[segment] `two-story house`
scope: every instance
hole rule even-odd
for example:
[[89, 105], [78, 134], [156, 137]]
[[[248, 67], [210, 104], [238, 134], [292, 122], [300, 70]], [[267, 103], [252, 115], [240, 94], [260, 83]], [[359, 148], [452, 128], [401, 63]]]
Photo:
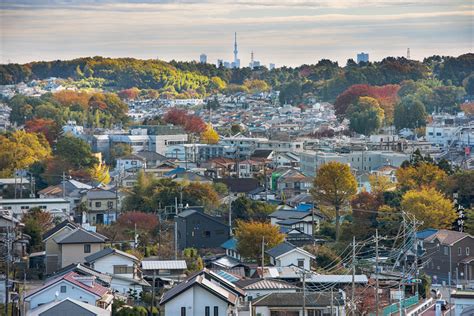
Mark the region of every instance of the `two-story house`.
[[185, 279], [186, 279], [186, 275], [187, 265], [185, 260], [158, 260], [154, 258], [149, 257], [144, 259], [141, 263], [143, 274], [145, 279], [150, 283], [155, 282], [155, 288], [170, 288], [176, 283], [178, 283]]
[[114, 248], [105, 248], [84, 258], [85, 262], [93, 269], [112, 276], [111, 284], [111, 288], [119, 293], [126, 294], [131, 289], [136, 290], [138, 294], [142, 292], [144, 286], [150, 286], [147, 282], [143, 280], [139, 266], [141, 261], [135, 256]]
[[45, 271], [47, 275], [51, 274], [57, 271], [61, 266], [61, 247], [56, 241], [67, 235], [74, 230], [78, 228], [78, 226], [72, 222], [65, 220], [43, 234], [43, 242], [45, 246]]
[[190, 247], [199, 249], [204, 248], [217, 248], [224, 242], [229, 239], [229, 226], [221, 221], [220, 218], [206, 214], [204, 212], [192, 209], [188, 209], [176, 215], [175, 220], [177, 224], [177, 232], [178, 248], [182, 250]]
[[92, 225], [99, 224], [108, 224], [116, 220], [116, 209], [118, 200], [116, 192], [105, 190], [98, 188], [94, 188], [96, 189], [89, 190], [85, 196], [83, 197], [83, 201], [86, 203], [88, 211], [86, 215], [87, 217], [87, 222]]
[[423, 266], [423, 270], [432, 277], [434, 283], [449, 282], [451, 279], [451, 283], [456, 282], [459, 284], [466, 284], [474, 282], [474, 257], [472, 252], [474, 248], [474, 237], [469, 234], [461, 232], [442, 229], [433, 234], [429, 235], [423, 242], [423, 247], [426, 252], [425, 254], [427, 263]]
[[280, 209], [274, 212], [269, 215], [270, 219], [272, 225], [280, 226], [283, 232], [288, 232], [295, 229], [299, 230], [299, 231], [308, 235], [313, 236], [313, 230], [317, 231], [323, 218], [322, 215], [315, 212], [311, 209], [307, 210], [303, 208], [301, 209], [298, 208], [294, 209]]
[[302, 268], [306, 270], [310, 270], [311, 264], [311, 260], [315, 260], [315, 256], [304, 250], [286, 241], [270, 249], [266, 252], [270, 257], [270, 261], [272, 265], [279, 267], [284, 267], [293, 265]]
[[107, 310], [111, 310], [113, 299], [113, 295], [109, 289], [99, 284], [95, 281], [95, 277], [85, 276], [81, 276], [74, 272], [69, 273], [52, 280], [40, 287], [27, 293], [25, 297], [25, 301], [27, 305], [27, 310], [30, 310], [42, 305], [58, 300], [62, 300], [68, 298], [72, 298], [91, 305], [100, 307]]

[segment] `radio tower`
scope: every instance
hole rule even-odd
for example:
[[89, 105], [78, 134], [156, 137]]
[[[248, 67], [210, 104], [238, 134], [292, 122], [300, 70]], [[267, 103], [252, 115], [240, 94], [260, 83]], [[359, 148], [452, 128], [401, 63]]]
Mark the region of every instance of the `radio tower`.
[[410, 48], [407, 48], [407, 53], [406, 57], [409, 61], [410, 59]]

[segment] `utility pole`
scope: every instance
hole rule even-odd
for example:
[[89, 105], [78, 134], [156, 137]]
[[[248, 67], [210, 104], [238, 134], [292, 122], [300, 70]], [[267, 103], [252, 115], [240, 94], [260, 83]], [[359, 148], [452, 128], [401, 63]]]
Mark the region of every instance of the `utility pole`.
[[306, 277], [306, 272], [303, 268], [303, 314], [301, 315], [305, 316], [306, 314], [306, 280], [305, 275]]
[[352, 261], [352, 280], [351, 299], [351, 312], [352, 316], [356, 315], [355, 314], [355, 246], [355, 236], [353, 236], [353, 242]]
[[232, 226], [232, 206], [231, 208], [232, 201], [232, 197], [230, 193], [229, 196], [229, 219], [228, 217], [229, 225], [229, 236], [231, 236], [233, 235]]
[[65, 188], [65, 173], [63, 170], [62, 177], [62, 193], [63, 199], [64, 199], [66, 195]]
[[[5, 260], [6, 264], [5, 281], [5, 307], [4, 305], [5, 311], [5, 315], [8, 315], [9, 295], [9, 284], [10, 264], [10, 226], [7, 226], [6, 229], [6, 240], [5, 238], [7, 251]], [[16, 174], [15, 176], [15, 181], [16, 179]]]
[[419, 287], [418, 278], [418, 252], [417, 235], [416, 228], [417, 222], [415, 216], [413, 216], [413, 231], [414, 231], [413, 235], [414, 241], [414, 245], [415, 269], [415, 292], [418, 296]]
[[334, 301], [333, 288], [331, 288], [331, 310], [330, 315], [333, 316], [334, 314]]
[[154, 269], [153, 271], [152, 292], [151, 309], [150, 314], [153, 315], [154, 304], [155, 296], [155, 284], [156, 274], [156, 270]]
[[379, 242], [378, 233], [378, 229], [376, 229], [375, 244], [376, 242], [376, 267], [375, 271], [376, 275], [376, 287], [375, 296], [376, 312], [376, 316], [380, 315], [379, 314], [379, 269], [379, 246], [378, 240]]
[[262, 280], [264, 277], [264, 250], [265, 240], [265, 236], [262, 236], [262, 247], [261, 245], [262, 257], [261, 261], [262, 267]]
[[178, 227], [177, 220], [178, 210], [178, 206], [177, 197], [175, 197], [175, 215], [176, 213], [175, 220], [174, 230], [175, 244], [175, 255], [174, 253], [175, 260], [177, 260], [178, 254]]

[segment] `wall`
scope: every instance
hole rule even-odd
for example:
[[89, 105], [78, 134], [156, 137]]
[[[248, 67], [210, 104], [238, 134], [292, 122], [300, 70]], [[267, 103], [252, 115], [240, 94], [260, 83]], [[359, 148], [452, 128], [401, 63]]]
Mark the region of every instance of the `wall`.
[[131, 284], [130, 282], [116, 278], [113, 277], [111, 283], [111, 288], [126, 296], [129, 289], [136, 290], [138, 295], [143, 291], [143, 287], [139, 285], [135, 284]]
[[301, 253], [297, 251], [293, 251], [287, 254], [286, 254], [282, 257], [280, 257], [277, 261], [277, 266], [283, 266], [281, 267], [289, 266], [292, 264], [296, 266], [297, 266], [298, 260], [299, 259], [303, 259], [305, 260], [304, 265], [305, 270], [310, 270], [310, 259], [308, 256]]
[[[61, 262], [61, 247], [53, 239], [59, 239], [72, 231], [72, 228], [66, 227], [52, 235], [45, 243], [46, 259], [46, 274], [50, 274], [54, 272], [58, 269]], [[47, 259], [50, 258], [50, 260]]]
[[85, 262], [84, 258], [90, 255], [103, 249], [104, 244], [100, 243], [91, 243], [91, 253], [84, 253], [84, 244], [65, 244], [61, 245], [61, 267], [64, 267], [72, 263], [81, 263]]
[[[92, 268], [103, 273], [114, 274], [114, 265], [125, 265], [131, 267], [135, 266], [133, 260], [123, 257], [125, 256], [111, 254], [101, 258], [96, 261], [92, 264]], [[120, 276], [131, 278], [135, 277], [134, 276], [133, 274], [120, 274]]]
[[[41, 292], [36, 294], [26, 300], [29, 302], [29, 309], [32, 309], [42, 304], [48, 303], [56, 299], [56, 291], [58, 294], [58, 300], [62, 300], [69, 297], [95, 306], [98, 298], [92, 294], [82, 289], [75, 285], [63, 280], [53, 285]], [[66, 293], [61, 293], [60, 289], [62, 285], [67, 286]]]

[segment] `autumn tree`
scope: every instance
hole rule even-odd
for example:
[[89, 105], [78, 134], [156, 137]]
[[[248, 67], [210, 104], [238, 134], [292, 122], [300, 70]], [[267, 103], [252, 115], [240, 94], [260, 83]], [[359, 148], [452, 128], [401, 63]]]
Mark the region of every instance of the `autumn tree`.
[[94, 165], [91, 169], [91, 178], [100, 185], [106, 185], [110, 183], [111, 179], [110, 180], [109, 168], [106, 164], [101, 163]]
[[278, 226], [275, 226], [269, 223], [256, 221], [238, 221], [235, 230], [235, 236], [237, 240], [237, 248], [242, 257], [255, 260], [261, 259], [261, 252], [262, 242], [265, 242], [265, 249], [271, 249], [284, 241], [284, 235], [279, 230]]
[[36, 162], [42, 161], [50, 157], [51, 151], [49, 144], [43, 134], [31, 133], [25, 131], [19, 130], [11, 134], [7, 135], [0, 135], [0, 175], [6, 177], [11, 176], [16, 169], [26, 169]]
[[137, 98], [140, 94], [140, 90], [138, 88], [134, 87], [133, 88], [125, 89], [118, 92], [118, 96], [122, 99], [127, 100], [133, 100]]
[[204, 266], [202, 258], [199, 254], [197, 249], [193, 248], [185, 248], [183, 251], [183, 256], [186, 262], [187, 266], [187, 271], [192, 273], [198, 271], [203, 270]]
[[447, 176], [445, 172], [435, 165], [427, 162], [422, 162], [414, 166], [410, 166], [412, 165], [403, 168], [399, 168], [396, 172], [397, 179], [399, 188], [406, 190], [415, 189], [419, 189], [423, 187], [434, 187], [441, 183]]
[[369, 135], [377, 131], [382, 125], [384, 118], [384, 112], [379, 103], [376, 99], [369, 97], [360, 97], [357, 102], [349, 106], [347, 110], [347, 115], [349, 119], [350, 123], [350, 129], [360, 134]]
[[350, 201], [352, 197], [357, 191], [357, 182], [348, 165], [338, 162], [332, 161], [323, 165], [317, 170], [317, 174], [314, 180], [311, 193], [316, 202], [323, 204], [331, 205], [335, 209], [336, 225], [336, 240], [338, 240], [340, 236], [340, 211], [343, 206]]
[[44, 211], [36, 207], [31, 209], [26, 213], [22, 216], [22, 223], [25, 225], [23, 231], [26, 234], [31, 237], [30, 244], [29, 242], [30, 251], [40, 251], [42, 244], [42, 238], [43, 234], [54, 226], [53, 219], [51, 213]]
[[464, 170], [455, 173], [446, 178], [442, 182], [440, 186], [442, 191], [448, 196], [452, 197], [456, 192], [458, 196], [457, 203], [466, 208], [469, 208], [474, 205], [474, 170]]
[[251, 79], [246, 79], [243, 84], [252, 93], [263, 92], [269, 91], [270, 87], [269, 86], [265, 81], [256, 79], [250, 80]]
[[370, 228], [376, 227], [376, 222], [377, 212], [382, 203], [378, 196], [368, 192], [360, 192], [351, 200], [351, 204], [353, 217], [353, 222], [359, 231], [362, 227], [364, 233], [370, 232]]
[[423, 188], [420, 190], [411, 190], [405, 193], [402, 198], [401, 207], [406, 212], [415, 216], [417, 220], [419, 220], [423, 222], [422, 228], [432, 228], [441, 229], [445, 228], [447, 229], [451, 228], [453, 223], [457, 217], [456, 210], [455, 212], [453, 202], [443, 196], [440, 192], [433, 188]]
[[207, 125], [206, 129], [201, 135], [201, 142], [208, 144], [217, 144], [219, 140], [219, 136], [210, 123], [208, 124]]
[[25, 122], [25, 131], [32, 133], [42, 133], [45, 137], [50, 145], [51, 147], [58, 137], [60, 133], [60, 128], [54, 120], [48, 119], [36, 118], [31, 119]]
[[369, 174], [369, 181], [371, 189], [372, 192], [376, 194], [381, 194], [387, 191], [391, 191], [395, 188], [396, 184], [392, 182], [388, 176], [379, 175], [375, 174], [371, 174], [370, 176]]

